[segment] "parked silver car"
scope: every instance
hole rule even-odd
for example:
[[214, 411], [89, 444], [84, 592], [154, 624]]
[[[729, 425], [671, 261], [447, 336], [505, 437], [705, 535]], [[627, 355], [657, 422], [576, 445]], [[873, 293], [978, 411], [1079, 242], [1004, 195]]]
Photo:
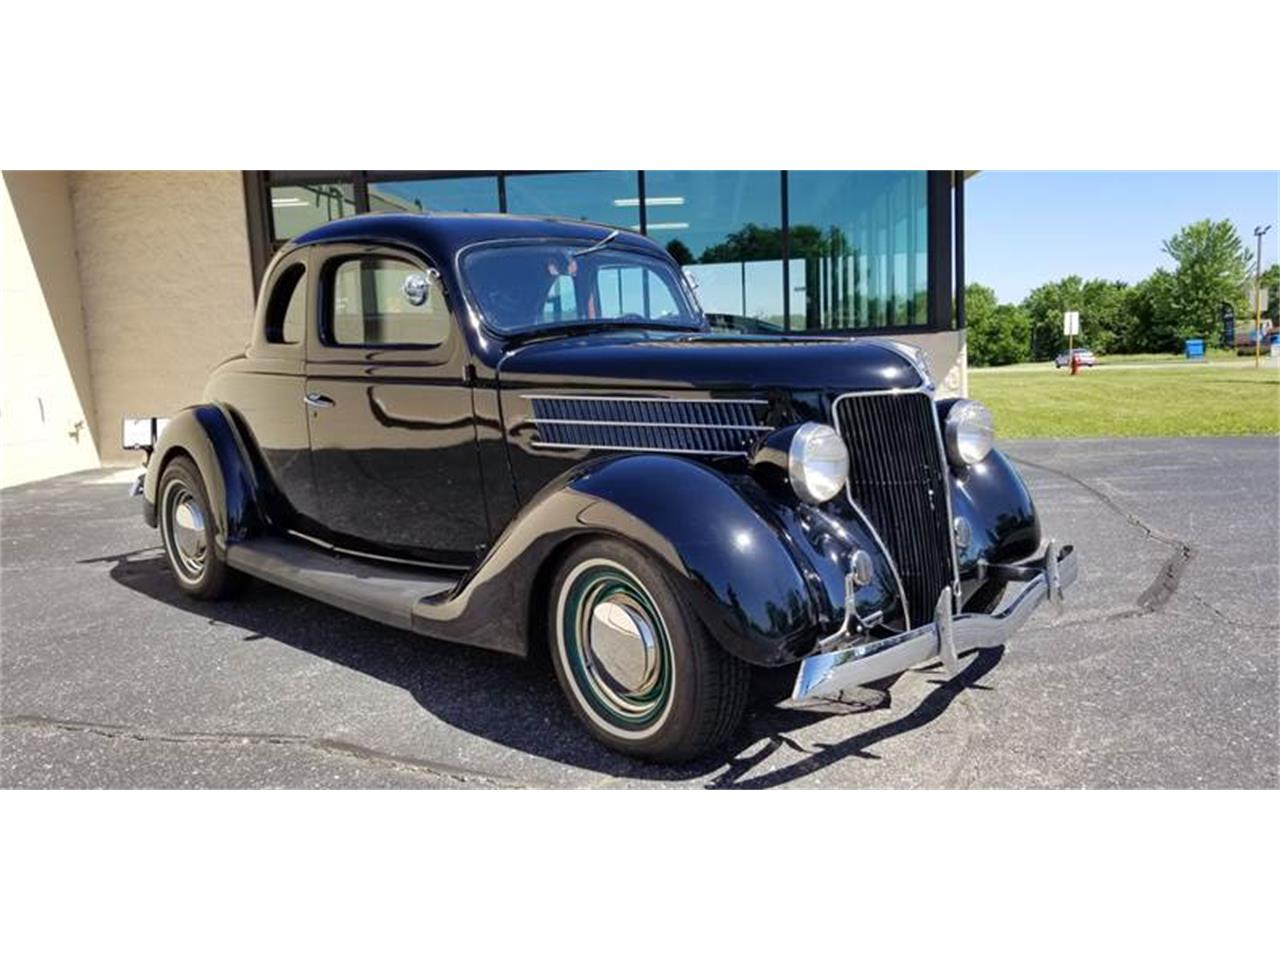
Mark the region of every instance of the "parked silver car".
[[1091, 350], [1087, 348], [1075, 348], [1074, 351], [1064, 351], [1055, 358], [1055, 367], [1060, 369], [1070, 364], [1071, 358], [1071, 353], [1074, 352], [1078, 366], [1086, 366], [1091, 368], [1096, 365], [1096, 360], [1095, 356]]

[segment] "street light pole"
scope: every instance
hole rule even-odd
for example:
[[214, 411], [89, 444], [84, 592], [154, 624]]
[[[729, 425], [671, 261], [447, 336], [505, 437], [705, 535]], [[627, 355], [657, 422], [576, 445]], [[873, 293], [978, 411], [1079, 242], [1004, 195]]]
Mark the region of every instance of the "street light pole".
[[1254, 233], [1257, 243], [1257, 252], [1255, 264], [1255, 370], [1260, 366], [1261, 324], [1261, 296], [1260, 279], [1261, 249], [1262, 237], [1270, 230], [1271, 224], [1265, 227], [1259, 226], [1255, 227]]

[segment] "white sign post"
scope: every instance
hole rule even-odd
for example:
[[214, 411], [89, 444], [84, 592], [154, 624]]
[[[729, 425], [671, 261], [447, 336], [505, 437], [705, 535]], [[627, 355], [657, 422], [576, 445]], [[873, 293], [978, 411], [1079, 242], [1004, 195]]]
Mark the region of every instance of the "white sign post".
[[1064, 311], [1063, 333], [1069, 337], [1068, 366], [1071, 376], [1076, 374], [1078, 365], [1075, 361], [1074, 350], [1074, 337], [1080, 333], [1079, 311]]

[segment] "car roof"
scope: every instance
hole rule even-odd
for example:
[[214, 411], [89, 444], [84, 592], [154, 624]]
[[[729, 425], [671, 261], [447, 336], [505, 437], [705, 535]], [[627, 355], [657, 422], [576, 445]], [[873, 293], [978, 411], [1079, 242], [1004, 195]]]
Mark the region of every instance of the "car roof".
[[373, 213], [337, 220], [303, 233], [286, 246], [285, 251], [318, 243], [339, 241], [381, 243], [418, 247], [439, 261], [450, 261], [458, 250], [473, 243], [507, 239], [547, 239], [594, 243], [618, 229], [628, 245], [647, 247], [664, 254], [660, 246], [638, 233], [588, 221], [501, 214], [435, 213]]

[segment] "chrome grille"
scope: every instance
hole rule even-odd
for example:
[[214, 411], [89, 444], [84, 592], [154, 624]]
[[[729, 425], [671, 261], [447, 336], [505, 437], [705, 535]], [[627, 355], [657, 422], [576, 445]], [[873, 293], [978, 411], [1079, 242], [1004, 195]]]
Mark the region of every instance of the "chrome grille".
[[916, 626], [932, 622], [939, 593], [952, 583], [954, 569], [947, 495], [947, 471], [938, 440], [935, 406], [931, 397], [923, 392], [892, 394], [844, 395], [835, 402], [835, 420], [848, 448], [850, 460], [848, 495], [879, 533], [896, 566], [906, 598], [911, 625]]
[[531, 420], [537, 431], [534, 446], [662, 451], [718, 456], [744, 456], [757, 436], [772, 429], [758, 422], [766, 407], [766, 401], [648, 398], [549, 395], [524, 397], [532, 402], [533, 414]]

